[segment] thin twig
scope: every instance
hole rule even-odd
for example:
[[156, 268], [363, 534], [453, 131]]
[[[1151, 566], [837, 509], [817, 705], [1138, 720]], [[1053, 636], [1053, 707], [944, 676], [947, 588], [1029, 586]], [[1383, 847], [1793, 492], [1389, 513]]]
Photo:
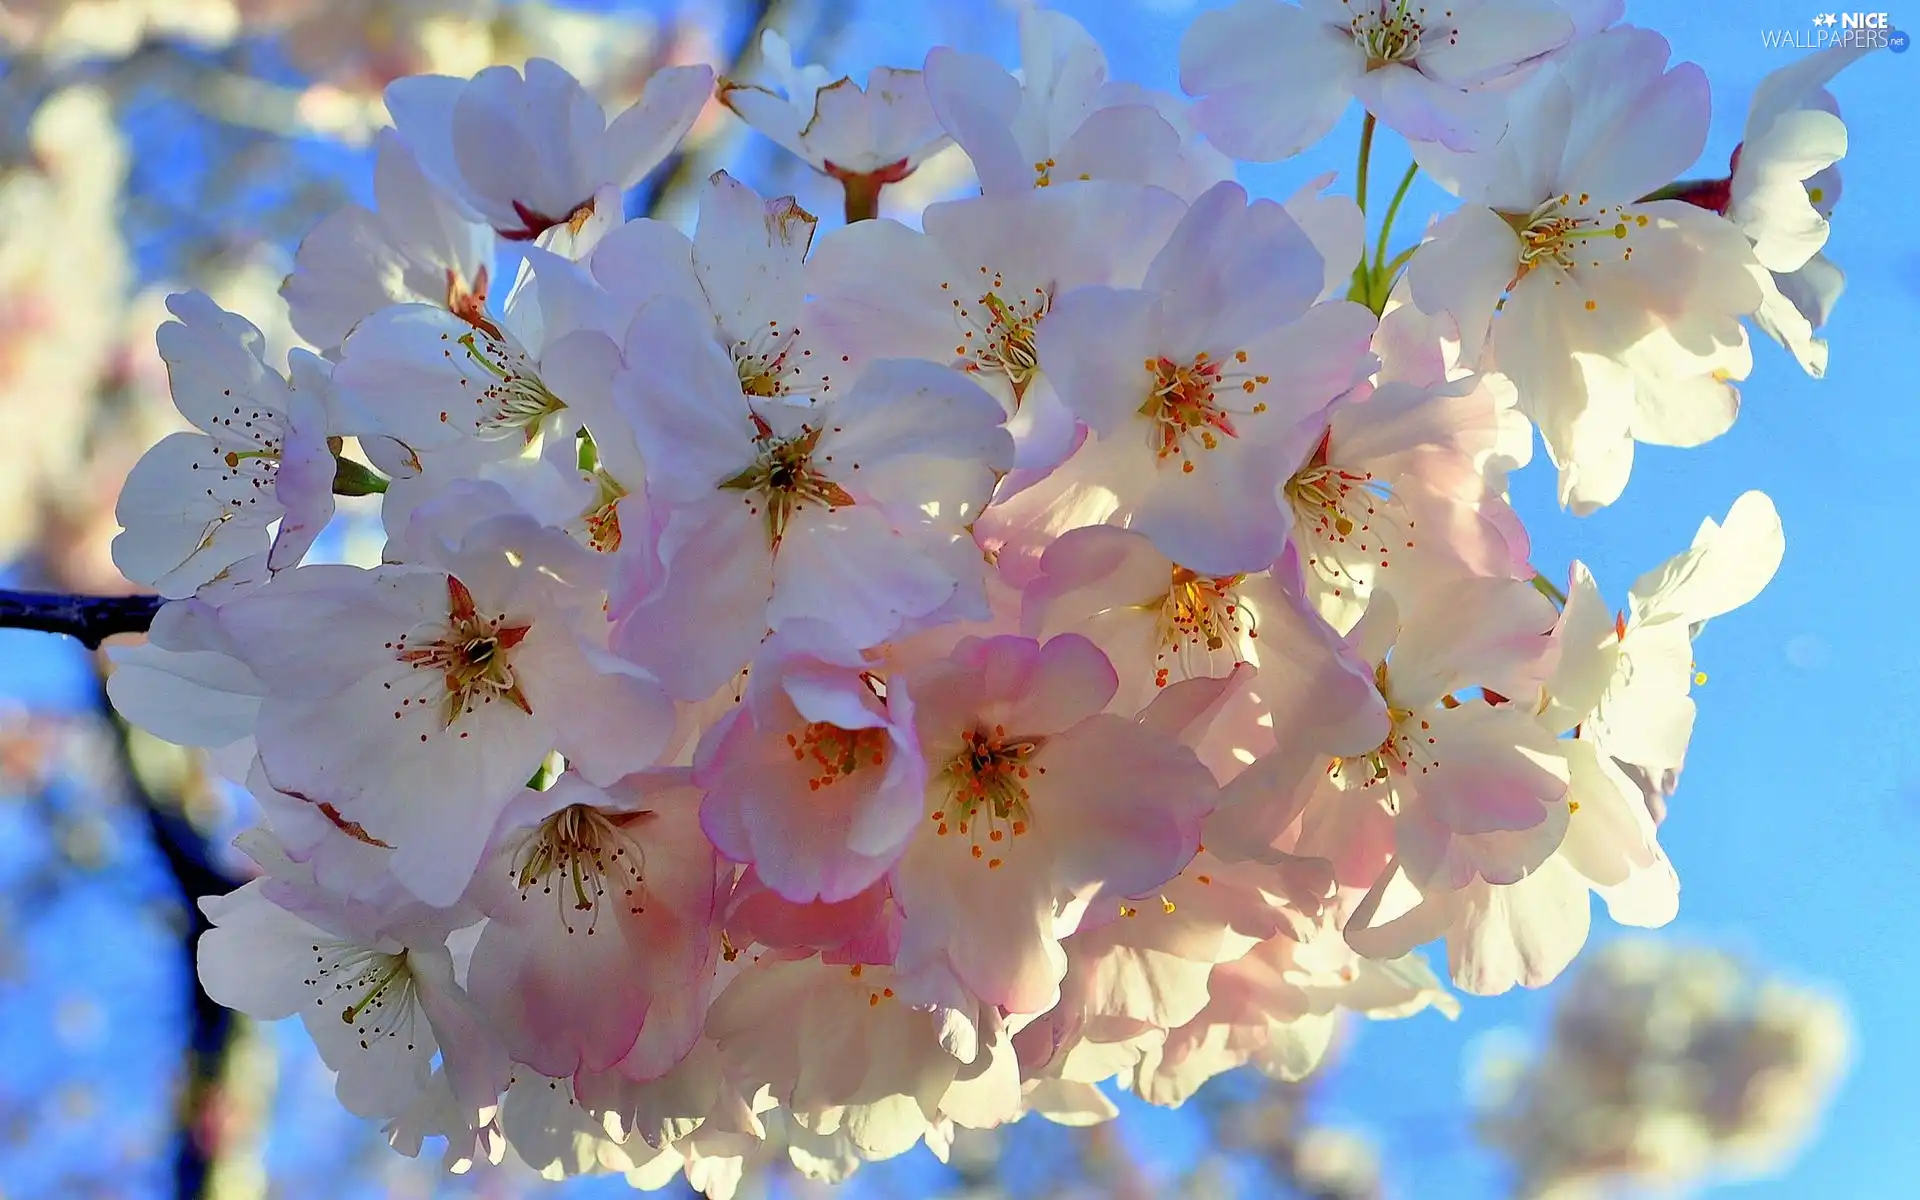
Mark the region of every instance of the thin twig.
[[97, 649], [104, 639], [118, 634], [146, 632], [165, 599], [154, 595], [118, 596], [97, 596], [0, 590], [0, 628], [18, 628], [73, 636], [89, 649]]

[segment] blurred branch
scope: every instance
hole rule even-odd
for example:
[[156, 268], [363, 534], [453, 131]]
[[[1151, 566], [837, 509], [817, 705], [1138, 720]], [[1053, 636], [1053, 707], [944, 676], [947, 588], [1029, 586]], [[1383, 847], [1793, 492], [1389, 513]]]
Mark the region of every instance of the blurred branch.
[[146, 632], [165, 599], [154, 595], [122, 596], [97, 596], [0, 590], [0, 628], [18, 628], [73, 636], [89, 649], [97, 649], [105, 638], [122, 633]]
[[[684, 142], [640, 188], [633, 211], [649, 216], [665, 218], [680, 197], [704, 178], [703, 164], [710, 159], [704, 147], [690, 147]], [[728, 53], [726, 63], [715, 70], [719, 78], [735, 77], [746, 62], [757, 55], [762, 34], [785, 16], [792, 5], [786, 0], [750, 0], [742, 14], [743, 34]], [[724, 138], [713, 138], [717, 142], [724, 142]]]
[[219, 62], [196, 58], [159, 44], [154, 52], [129, 61], [114, 81], [122, 91], [154, 85], [216, 121], [261, 132], [280, 138], [299, 139], [336, 131], [317, 129], [303, 108], [308, 89], [277, 84], [231, 69]]
[[201, 898], [226, 894], [242, 883], [218, 864], [206, 837], [187, 814], [187, 794], [177, 788], [163, 791], [146, 780], [131, 747], [132, 728], [112, 710], [101, 674], [95, 704], [110, 723], [116, 765], [179, 892], [185, 911], [180, 927], [180, 949], [189, 996], [181, 1085], [177, 1100], [179, 1138], [174, 1163], [175, 1196], [182, 1200], [210, 1200], [223, 1193], [219, 1183], [239, 1175], [226, 1160], [248, 1121], [241, 1077], [247, 1064], [245, 1021], [210, 997], [200, 983], [195, 965], [195, 947], [200, 935], [212, 926], [198, 905]]
[[1119, 1200], [1145, 1200], [1153, 1194], [1153, 1186], [1138, 1162], [1110, 1123], [1102, 1123], [1078, 1130], [1074, 1146], [1083, 1179], [1097, 1189], [1099, 1194]]

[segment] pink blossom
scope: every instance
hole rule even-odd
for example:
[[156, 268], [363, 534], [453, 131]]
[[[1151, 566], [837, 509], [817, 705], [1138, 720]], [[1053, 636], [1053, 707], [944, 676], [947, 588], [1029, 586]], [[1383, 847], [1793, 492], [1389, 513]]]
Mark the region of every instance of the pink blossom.
[[149, 733], [176, 744], [217, 749], [239, 745], [244, 760], [252, 759], [252, 739], [264, 688], [219, 624], [218, 610], [203, 600], [181, 600], [163, 606], [155, 616], [146, 641], [134, 646], [110, 646], [106, 652], [115, 666], [105, 685], [116, 711]]
[[[1112, 1055], [1125, 1055], [1115, 1043], [1136, 1042], [1151, 1030], [1166, 1031], [1190, 1022], [1209, 1002], [1209, 979], [1217, 964], [1234, 960], [1265, 940], [1279, 935], [1297, 916], [1262, 888], [1274, 888], [1275, 873], [1266, 863], [1225, 863], [1203, 848], [1178, 876], [1148, 894], [1127, 898], [1064, 941], [1068, 964], [1059, 1004], [1029, 1032], [1044, 1030], [1059, 1043], [1051, 1063], [1061, 1076], [1095, 1084], [1111, 1075]], [[1320, 891], [1330, 886], [1321, 867]]]
[[200, 940], [197, 957], [201, 983], [216, 1001], [266, 1021], [299, 1015], [326, 1063], [337, 1073], [337, 1092], [343, 1105], [360, 1116], [396, 1117], [427, 1087], [434, 1054], [443, 1056], [456, 1100], [472, 1115], [490, 1110], [505, 1082], [507, 1060], [455, 978], [454, 963], [445, 945], [446, 927], [421, 914], [382, 925], [268, 880], [257, 880], [230, 894], [201, 902], [215, 927]]
[[1550, 704], [1544, 717], [1560, 729], [1576, 727], [1610, 756], [1650, 774], [1681, 768], [1697, 713], [1689, 692], [1697, 681], [1692, 642], [1696, 632], [1707, 622], [1753, 600], [1777, 572], [1786, 548], [1778, 512], [1763, 492], [1747, 492], [1732, 505], [1724, 522], [1703, 521], [1690, 548], [1640, 577], [1630, 590], [1627, 610], [1610, 618], [1592, 575], [1576, 563], [1556, 638], [1558, 659], [1547, 685]]
[[[1540, 427], [1568, 506], [1582, 513], [1620, 494], [1635, 440], [1690, 446], [1727, 427], [1747, 365], [1745, 315], [1807, 356], [1839, 276], [1821, 257], [1845, 134], [1822, 87], [1852, 52], [1795, 64], [1762, 84], [1727, 179], [1673, 183], [1705, 139], [1705, 82], [1609, 0], [1237, 0], [1193, 20], [1180, 67], [1196, 103], [1117, 80], [1085, 28], [1023, 5], [1019, 71], [943, 47], [858, 89], [762, 38], [770, 87], [725, 84], [722, 99], [847, 189], [849, 225], [817, 239], [814, 215], [717, 171], [696, 189], [697, 226], [623, 217], [623, 192], [672, 152], [708, 99], [706, 67], [655, 70], [640, 103], [613, 120], [552, 62], [396, 83], [376, 159], [376, 208], [334, 212], [303, 245], [284, 291], [298, 328], [328, 351], [270, 370], [260, 331], [199, 295], [176, 297], [159, 341], [189, 433], [162, 440], [127, 482], [115, 560], [167, 596], [145, 645], [115, 652], [114, 703], [251, 792], [262, 822], [234, 840], [265, 877], [207, 908], [198, 966], [208, 994], [266, 1020], [301, 1014], [349, 1110], [378, 1119], [401, 1154], [443, 1137], [450, 1171], [516, 1158], [550, 1179], [604, 1171], [726, 1198], [780, 1155], [814, 1181], [1032, 1114], [1075, 1126], [1112, 1119], [1111, 1082], [1163, 1105], [1242, 1065], [1296, 1081], [1323, 1062], [1342, 1020], [1457, 1008], [1414, 949], [1444, 939], [1453, 982], [1476, 995], [1548, 983], [1583, 949], [1594, 895], [1622, 925], [1661, 926], [1678, 912], [1678, 880], [1657, 833], [1696, 718], [1694, 637], [1766, 584], [1785, 544], [1771, 501], [1749, 492], [1611, 609], [1586, 566], [1548, 587], [1508, 493]], [[1222, 151], [1283, 156], [1334, 124], [1354, 95], [1460, 200], [1358, 305], [1344, 299], [1375, 250], [1361, 206], [1319, 177], [1282, 202], [1251, 199]], [[330, 519], [337, 454], [363, 455], [383, 477], [377, 568], [301, 563]], [[952, 138], [973, 159], [982, 194], [927, 208], [922, 231], [871, 216], [877, 195]], [[510, 288], [490, 278], [498, 239], [523, 242]]]
[[1315, 809], [1343, 814], [1323, 836], [1343, 830], [1329, 846], [1302, 841], [1303, 850], [1339, 860], [1360, 839], [1377, 845], [1379, 823], [1390, 817], [1394, 858], [1418, 887], [1430, 890], [1460, 889], [1476, 878], [1507, 884], [1524, 876], [1557, 848], [1566, 830], [1568, 774], [1563, 750], [1527, 706], [1514, 702], [1539, 659], [1548, 652], [1556, 615], [1551, 604], [1525, 582], [1489, 578], [1467, 580], [1414, 597], [1403, 614], [1388, 593], [1377, 592], [1352, 638], [1362, 657], [1377, 664], [1376, 677], [1392, 726], [1377, 748], [1337, 758], [1305, 819], [1315, 824]]
[[1010, 637], [962, 640], [949, 659], [909, 673], [923, 755], [931, 770], [921, 828], [893, 872], [893, 890], [904, 915], [898, 967], [919, 998], [948, 978], [985, 1003], [1022, 1013], [1041, 1013], [1055, 1004], [1066, 963], [1059, 941], [1078, 927], [1089, 905], [1140, 894], [1174, 876], [1196, 851], [1200, 821], [1212, 806], [1216, 785], [1190, 749], [1104, 711], [1117, 686], [1111, 666], [1091, 641], [1069, 634], [1042, 642]]
[[[1257, 861], [1228, 862], [1204, 844], [1176, 877], [1149, 891], [1087, 914], [1080, 929], [1064, 941], [1069, 965], [1059, 1006], [1022, 1034], [1030, 1052], [1037, 1032], [1045, 1028], [1060, 1077], [1093, 1083], [1112, 1073], [1104, 1050], [1075, 1055], [1069, 1047], [1075, 1042], [1105, 1045], [1138, 1040], [1150, 1030], [1167, 1030], [1189, 1022], [1208, 1002], [1207, 980], [1216, 964], [1231, 961], [1301, 921], [1318, 916], [1332, 894], [1331, 872], [1325, 862], [1272, 853]], [[1204, 744], [1232, 707], [1222, 703], [1255, 671], [1242, 664], [1227, 679], [1196, 679], [1169, 685], [1140, 717], [1141, 728], [1197, 748]], [[1203, 836], [1214, 842], [1228, 813], [1216, 808], [1203, 825]], [[1094, 1075], [1074, 1074], [1090, 1058], [1099, 1064]], [[1027, 1069], [1045, 1065], [1028, 1054]]]
[[217, 582], [254, 580], [299, 562], [333, 514], [334, 457], [327, 443], [337, 421], [328, 370], [320, 360], [300, 350], [292, 356], [290, 380], [264, 363], [265, 339], [250, 322], [215, 305], [203, 292], [172, 295], [167, 304], [176, 319], [161, 326], [158, 339], [176, 407], [197, 431], [171, 434], [141, 456], [124, 485], [114, 514], [125, 530], [113, 541], [114, 564], [130, 579], [178, 599]]
[[610, 122], [598, 104], [571, 75], [545, 58], [528, 59], [525, 75], [509, 66], [487, 67], [468, 81], [440, 75], [400, 79], [387, 88], [386, 100], [397, 129], [430, 176], [459, 196], [508, 240], [533, 240], [552, 228], [586, 221], [607, 187], [617, 193], [631, 187], [668, 156], [692, 124], [711, 92], [713, 75], [707, 66], [665, 68], [651, 76], [638, 102]]
[[700, 1032], [704, 990], [719, 948], [715, 919], [733, 877], [698, 830], [698, 795], [683, 777], [637, 775], [603, 791], [570, 772], [544, 792], [523, 792], [502, 817], [506, 828], [471, 890], [472, 901], [490, 918], [474, 948], [470, 984], [474, 999], [516, 1060], [554, 1077], [606, 1070], [626, 1061], [639, 1039], [650, 1036], [647, 1078], [684, 1058]]
[[914, 357], [952, 366], [988, 389], [1008, 412], [1020, 468], [1050, 469], [1073, 450], [1075, 420], [1055, 394], [1035, 340], [1058, 298], [1085, 284], [1135, 285], [1181, 215], [1178, 199], [1160, 190], [1095, 181], [931, 205], [922, 216], [924, 234], [889, 220], [863, 221], [825, 236], [808, 264], [809, 318], [814, 332], [855, 359]]
[[914, 708], [904, 682], [878, 685], [859, 653], [838, 645], [830, 628], [803, 620], [788, 623], [763, 646], [753, 665], [742, 704], [710, 728], [697, 761], [695, 778], [705, 791], [702, 825], [724, 855], [752, 866], [769, 888], [796, 902], [849, 900], [874, 885], [890, 868], [920, 823], [928, 773], [914, 729]]
[[325, 217], [301, 242], [293, 270], [281, 287], [294, 328], [312, 344], [333, 352], [362, 319], [391, 304], [430, 303], [473, 321], [485, 321], [496, 238], [491, 228], [424, 174], [413, 152], [389, 129], [375, 137], [374, 210], [350, 204]]
[[1446, 939], [1450, 972], [1456, 985], [1475, 995], [1501, 994], [1515, 986], [1538, 988], [1555, 980], [1585, 945], [1590, 928], [1590, 894], [1602, 896], [1613, 919], [1628, 926], [1659, 927], [1671, 921], [1678, 911], [1679, 880], [1657, 840], [1654, 822], [1631, 781], [1587, 740], [1563, 741], [1570, 774], [1568, 826], [1561, 847], [1523, 878], [1506, 884], [1479, 879], [1458, 890], [1421, 890], [1396, 868], [1385, 871], [1354, 911], [1345, 929], [1350, 945], [1372, 957], [1389, 957], [1441, 936]]
[[[649, 764], [672, 730], [671, 706], [652, 679], [595, 649], [579, 632], [585, 595], [569, 594], [549, 571], [565, 567], [551, 540], [518, 545], [519, 565], [477, 536], [476, 543], [448, 561], [452, 570], [388, 567], [369, 570], [329, 565], [298, 568], [224, 608], [221, 623], [266, 688], [257, 735], [268, 778], [278, 790], [328, 804], [396, 849], [394, 872], [424, 900], [448, 904], [464, 890], [496, 821], [513, 795], [556, 745], [591, 779], [610, 781]], [[287, 629], [325, 630], [324, 637], [288, 638]]]
[[1080, 452], [1082, 478], [1112, 495], [1112, 521], [1145, 533], [1164, 554], [1192, 570], [1217, 575], [1262, 570], [1281, 555], [1287, 540], [1275, 497], [1288, 463], [1305, 457], [1314, 431], [1310, 423], [1335, 397], [1362, 381], [1375, 365], [1367, 349], [1375, 321], [1363, 306], [1346, 302], [1314, 304], [1322, 285], [1322, 262], [1310, 238], [1278, 203], [1249, 200], [1238, 184], [1219, 184], [1194, 204], [1151, 264], [1141, 289], [1084, 287], [1061, 298], [1039, 333], [1038, 349], [1065, 403], [1093, 432]]
[[986, 195], [1014, 194], [1071, 180], [1107, 180], [1161, 186], [1182, 194], [1187, 174], [1182, 132], [1159, 111], [1162, 102], [1177, 114], [1179, 101], [1109, 85], [1106, 56], [1085, 29], [1066, 14], [1026, 6], [1019, 13], [1022, 75], [1014, 76], [989, 58], [940, 47], [928, 54], [925, 84], [939, 121], [971, 158]]
[[[635, 315], [651, 302], [669, 297], [711, 314], [711, 337], [732, 360], [740, 391], [757, 399], [786, 398], [799, 402], [821, 398], [853, 381], [843, 359], [805, 331], [803, 261], [813, 242], [817, 219], [789, 197], [766, 199], [724, 172], [715, 172], [701, 193], [697, 229], [691, 239], [664, 222], [643, 218], [617, 228], [592, 250], [585, 263], [599, 297], [572, 296], [567, 307], [602, 311], [581, 313], [570, 323], [580, 327], [596, 321], [614, 341], [616, 354]], [[556, 274], [566, 283], [568, 263], [540, 256], [541, 275]]]
[[1641, 201], [1692, 164], [1704, 144], [1708, 118], [1707, 80], [1693, 63], [1668, 68], [1669, 46], [1657, 33], [1623, 26], [1582, 41], [1540, 69], [1509, 98], [1515, 127], [1501, 144], [1484, 154], [1462, 155], [1425, 145], [1415, 151], [1422, 166], [1467, 203], [1436, 225], [1408, 269], [1414, 299], [1424, 311], [1455, 319], [1466, 363], [1498, 369], [1514, 382], [1521, 409], [1534, 421], [1559, 472], [1561, 502], [1583, 515], [1619, 497], [1630, 472], [1634, 442], [1693, 447], [1725, 432], [1739, 410], [1736, 381], [1750, 370], [1750, 352], [1739, 319], [1761, 303], [1750, 246], [1735, 225], [1680, 200]]
[[1259, 162], [1288, 158], [1330, 133], [1354, 96], [1383, 123], [1415, 142], [1438, 142], [1462, 151], [1485, 150], [1506, 132], [1506, 104], [1499, 88], [1531, 60], [1563, 46], [1576, 35], [1576, 21], [1555, 0], [1449, 0], [1445, 5], [1401, 0], [1301, 0], [1298, 6], [1271, 0], [1240, 0], [1237, 4], [1196, 17], [1180, 47], [1181, 82], [1187, 93], [1198, 96], [1197, 119], [1202, 129], [1229, 154]]
[[[1511, 393], [1494, 377], [1465, 374], [1453, 379], [1440, 360], [1434, 321], [1405, 304], [1383, 318], [1377, 344], [1385, 362], [1378, 386], [1356, 389], [1330, 407], [1323, 436], [1282, 487], [1293, 523], [1293, 548], [1319, 610], [1339, 628], [1351, 628], [1377, 584], [1399, 591], [1419, 591], [1469, 576], [1530, 577], [1527, 533], [1504, 497], [1504, 475], [1481, 466], [1500, 446], [1513, 420]], [[1409, 333], [1434, 350], [1428, 362], [1398, 353]]]
[[1273, 688], [1296, 688], [1317, 695], [1323, 705], [1340, 686], [1335, 676], [1357, 676], [1357, 695], [1371, 701], [1364, 667], [1343, 662], [1337, 637], [1314, 611], [1302, 590], [1267, 572], [1206, 576], [1169, 560], [1142, 534], [1103, 524], [1068, 531], [1053, 543], [1040, 560], [1041, 575], [1025, 589], [1022, 626], [1029, 635], [1045, 638], [1062, 633], [1079, 633], [1101, 646], [1115, 667], [1121, 685], [1113, 707], [1123, 713], [1139, 713], [1164, 688], [1183, 679], [1225, 676], [1239, 662], [1259, 666], [1261, 682]]
[[648, 466], [647, 495], [660, 523], [649, 545], [623, 555], [630, 570], [613, 603], [620, 652], [654, 671], [682, 699], [703, 698], [738, 671], [770, 628], [796, 618], [821, 620], [854, 646], [871, 646], [896, 631], [905, 618], [927, 615], [960, 595], [976, 594], [985, 568], [964, 526], [977, 514], [1010, 455], [1001, 411], [985, 393], [955, 373], [906, 359], [870, 365], [850, 390], [807, 408], [744, 395], [734, 365], [701, 329], [703, 318], [688, 305], [663, 299], [645, 308], [627, 335], [626, 368], [616, 381]]
[[873, 1157], [888, 1157], [917, 1143], [935, 1117], [939, 1102], [965, 1065], [941, 1045], [935, 1016], [903, 1000], [894, 971], [886, 966], [828, 964], [816, 958], [789, 960], [766, 958], [736, 977], [712, 1008], [707, 1026], [732, 1074], [748, 1087], [770, 1086], [778, 1103], [800, 1114], [832, 1114], [841, 1109], [855, 1143]]
[[821, 172], [843, 182], [849, 189], [870, 188], [875, 196], [886, 185], [905, 179], [918, 165], [950, 144], [932, 109], [920, 71], [876, 67], [863, 90], [848, 76], [836, 80], [821, 67], [796, 68], [786, 41], [770, 28], [761, 37], [762, 63], [773, 77], [773, 88], [722, 79], [717, 98], [750, 125]]
[[1168, 1032], [1163, 1045], [1135, 1074], [1134, 1089], [1151, 1104], [1179, 1105], [1211, 1076], [1251, 1063], [1270, 1077], [1290, 1081], [1302, 1079], [1318, 1066], [1329, 1049], [1341, 1009], [1380, 1019], [1402, 1019], [1433, 1007], [1450, 1017], [1458, 1014], [1458, 1005], [1417, 955], [1379, 962], [1359, 957], [1324, 924], [1306, 937], [1278, 936], [1212, 973], [1209, 1006], [1184, 1026]]

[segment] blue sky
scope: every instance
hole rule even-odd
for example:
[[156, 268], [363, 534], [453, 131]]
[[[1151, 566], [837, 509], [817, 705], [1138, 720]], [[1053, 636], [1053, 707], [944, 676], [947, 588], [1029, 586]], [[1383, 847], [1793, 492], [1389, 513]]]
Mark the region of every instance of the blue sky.
[[[1845, 193], [1827, 253], [1848, 272], [1849, 287], [1829, 328], [1833, 362], [1825, 380], [1808, 380], [1784, 352], [1761, 340], [1740, 421], [1726, 437], [1694, 451], [1643, 450], [1625, 498], [1597, 516], [1577, 521], [1553, 509], [1550, 473], [1535, 467], [1517, 481], [1518, 502], [1535, 535], [1536, 564], [1555, 577], [1573, 556], [1589, 563], [1616, 604], [1636, 575], [1687, 544], [1702, 517], [1722, 515], [1735, 496], [1756, 486], [1774, 497], [1787, 530], [1788, 556], [1775, 582], [1754, 604], [1714, 623], [1697, 648], [1708, 675], [1686, 776], [1662, 836], [1684, 880], [1682, 915], [1665, 936], [1728, 948], [1845, 993], [1857, 1034], [1855, 1061], [1818, 1140], [1783, 1178], [1714, 1193], [1749, 1198], [1885, 1196], [1920, 1167], [1913, 1126], [1920, 1051], [1907, 997], [1919, 988], [1920, 748], [1909, 727], [1920, 706], [1920, 655], [1905, 608], [1917, 579], [1911, 477], [1920, 466], [1920, 421], [1905, 355], [1920, 336], [1920, 233], [1911, 202], [1920, 185], [1920, 138], [1909, 115], [1920, 101], [1920, 54], [1880, 53], [1852, 67], [1833, 85], [1852, 132]], [[1470, 1144], [1462, 1081], [1478, 1041], [1496, 1029], [1539, 1030], [1553, 997], [1551, 990], [1469, 1002], [1455, 1024], [1434, 1016], [1364, 1027], [1324, 1089], [1322, 1115], [1379, 1139], [1398, 1195], [1434, 1200], [1501, 1196], [1499, 1163]], [[154, 1077], [171, 1052], [167, 1007], [111, 999], [171, 993], [159, 930], [118, 928], [104, 907], [150, 895], [152, 865], [137, 855], [125, 889], [75, 900], [54, 937], [23, 948], [37, 970], [106, 998], [103, 1018], [82, 1022], [82, 1046], [106, 1067]], [[1686, 4], [1640, 0], [1628, 17], [1666, 33], [1678, 57], [1702, 63], [1714, 85], [1714, 130], [1698, 174], [1717, 173], [1737, 139], [1753, 85], [1797, 52], [1765, 48], [1762, 31], [1811, 29], [1812, 9], [1800, 0], [1732, 0]], [[866, 0], [831, 53], [831, 66], [856, 72], [880, 63], [914, 64], [934, 40], [1014, 59], [1011, 17], [984, 0], [916, 5]], [[1169, 0], [1058, 0], [1103, 40], [1119, 77], [1174, 88], [1177, 34], [1198, 5]], [[42, 636], [0, 632], [0, 693], [51, 705], [86, 702], [71, 656]], [[0, 984], [0, 1093], [17, 1095], [46, 1064], [51, 1006]], [[1281, 197], [1323, 170], [1349, 175], [1360, 122], [1356, 110], [1321, 148], [1289, 163], [1244, 169], [1253, 190]], [[1125, 1133], [1145, 1151], [1175, 1159], [1194, 1152], [1191, 1120], [1129, 1111]], [[1422, 180], [1400, 219], [1404, 242], [1446, 198]], [[30, 848], [31, 831], [10, 816], [0, 824], [0, 877]], [[1395, 180], [1408, 158], [1390, 135], [1376, 147], [1375, 179]], [[34, 1192], [34, 1180], [5, 1169], [0, 1190]], [[765, 148], [749, 146], [740, 173], [752, 181]], [[1920, 0], [1890, 19], [1920, 28]], [[1615, 934], [1600, 916], [1595, 941]]]

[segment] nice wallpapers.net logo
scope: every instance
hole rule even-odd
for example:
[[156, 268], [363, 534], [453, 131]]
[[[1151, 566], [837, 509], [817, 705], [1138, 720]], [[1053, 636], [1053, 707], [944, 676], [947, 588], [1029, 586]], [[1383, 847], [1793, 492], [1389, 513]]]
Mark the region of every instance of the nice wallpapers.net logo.
[[1906, 31], [1895, 28], [1887, 12], [1823, 12], [1812, 15], [1810, 28], [1762, 30], [1763, 43], [1769, 48], [1813, 51], [1833, 47], [1886, 48], [1895, 53], [1904, 53], [1910, 45], [1910, 35]]

